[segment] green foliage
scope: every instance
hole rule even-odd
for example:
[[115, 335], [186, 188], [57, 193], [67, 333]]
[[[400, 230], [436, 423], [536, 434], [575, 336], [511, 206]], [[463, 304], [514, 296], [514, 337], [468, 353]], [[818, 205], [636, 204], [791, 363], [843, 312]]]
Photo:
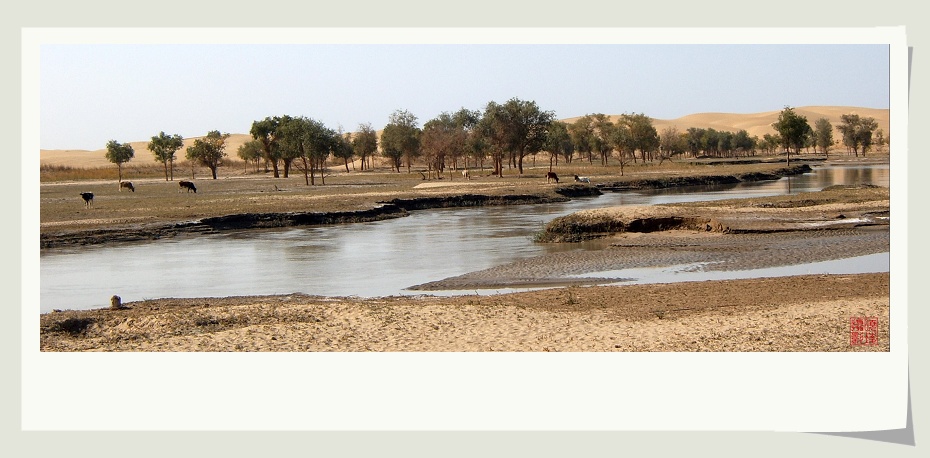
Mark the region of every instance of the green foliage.
[[156, 162], [161, 162], [165, 168], [165, 174], [166, 182], [169, 178], [168, 162], [171, 162], [171, 174], [173, 178], [173, 163], [175, 159], [175, 154], [179, 149], [183, 147], [183, 139], [179, 134], [168, 136], [162, 131], [157, 136], [153, 136], [147, 146], [148, 149], [153, 152]]
[[118, 165], [130, 161], [134, 156], [134, 148], [128, 143], [120, 143], [115, 140], [110, 140], [106, 146], [107, 151], [105, 157], [111, 162]]
[[468, 115], [458, 115], [444, 112], [425, 124], [420, 137], [421, 151], [426, 158], [429, 171], [435, 170], [439, 175], [445, 170], [447, 158], [455, 165], [466, 152], [467, 135], [466, 125], [471, 124], [472, 120]]
[[308, 185], [315, 184], [315, 173], [319, 169], [322, 179], [324, 163], [334, 148], [334, 139], [336, 132], [326, 127], [322, 122], [306, 117], [288, 117], [283, 118], [277, 128], [276, 137], [280, 156], [286, 159], [288, 165], [292, 160], [299, 159], [298, 166], [304, 173], [305, 180]]
[[842, 133], [844, 145], [852, 149], [857, 157], [860, 149], [864, 153], [871, 148], [873, 141], [873, 133], [877, 128], [877, 124], [874, 118], [868, 117], [863, 118], [856, 114], [845, 114], [841, 116], [842, 123], [837, 128]]
[[781, 144], [789, 153], [792, 149], [797, 154], [805, 145], [808, 137], [814, 133], [805, 116], [799, 115], [790, 107], [786, 107], [780, 114], [778, 120], [772, 124], [773, 128], [778, 132], [781, 138]]
[[502, 171], [502, 159], [504, 153], [509, 153], [512, 160], [516, 162], [520, 174], [523, 173], [523, 158], [529, 154], [536, 154], [545, 147], [550, 124], [555, 118], [554, 112], [541, 110], [535, 101], [526, 101], [516, 98], [512, 98], [502, 105], [492, 102], [487, 103], [483, 120], [484, 124], [483, 129], [487, 133], [491, 151], [495, 161], [495, 171], [499, 176]]
[[675, 126], [669, 126], [659, 135], [659, 145], [662, 152], [662, 159], [670, 158], [674, 156], [682, 154], [688, 150], [687, 134], [680, 133]]
[[546, 143], [542, 150], [549, 152], [552, 158], [556, 159], [560, 156], [564, 157], [566, 162], [570, 164], [574, 154], [575, 146], [570, 134], [568, 124], [561, 121], [553, 121], [550, 125]]
[[822, 117], [815, 121], [814, 132], [814, 143], [815, 147], [819, 147], [824, 154], [828, 154], [830, 148], [833, 144], [833, 126], [827, 118]]
[[239, 146], [237, 150], [237, 156], [244, 161], [255, 161], [262, 158], [263, 149], [261, 141], [253, 139]]
[[110, 140], [106, 146], [107, 151], [105, 157], [111, 162], [118, 166], [118, 177], [119, 181], [122, 181], [122, 164], [131, 160], [134, 156], [134, 148], [128, 143], [120, 143], [115, 140]]
[[352, 137], [351, 144], [354, 153], [361, 161], [363, 171], [366, 167], [366, 160], [377, 152], [378, 142], [377, 134], [370, 123], [359, 124], [358, 131]]
[[290, 117], [285, 115], [280, 117], [267, 117], [263, 120], [259, 121], [254, 121], [250, 129], [250, 133], [254, 139], [260, 141], [262, 145], [263, 156], [265, 160], [272, 164], [275, 178], [279, 178], [279, 171], [278, 162], [281, 158], [280, 152], [278, 148], [278, 135], [277, 131], [280, 124], [287, 121]]
[[634, 113], [621, 115], [620, 123], [626, 127], [629, 131], [629, 147], [635, 153], [636, 149], [640, 151], [644, 162], [645, 162], [648, 154], [659, 148], [659, 141], [658, 134], [649, 117], [644, 114], [638, 114]]
[[399, 172], [402, 157], [406, 159], [408, 172], [409, 173], [412, 160], [420, 155], [420, 137], [421, 131], [417, 124], [417, 117], [405, 110], [398, 110], [390, 115], [389, 122], [382, 131], [381, 140], [382, 154], [391, 159], [393, 168]]
[[347, 134], [340, 131], [334, 133], [332, 141], [332, 155], [337, 158], [343, 159], [346, 170], [346, 172], [349, 172], [348, 163], [354, 156], [354, 150]]
[[606, 160], [610, 153], [615, 147], [614, 140], [619, 137], [615, 136], [616, 128], [607, 115], [600, 113], [586, 114], [568, 126], [571, 140], [579, 152], [586, 154], [589, 162], [592, 162], [595, 153], [600, 157], [602, 165], [606, 165]]
[[195, 140], [193, 144], [186, 149], [186, 156], [189, 160], [197, 162], [211, 170], [213, 179], [217, 179], [217, 169], [226, 155], [225, 151], [226, 141], [231, 134], [222, 134], [218, 131], [210, 131], [205, 137]]

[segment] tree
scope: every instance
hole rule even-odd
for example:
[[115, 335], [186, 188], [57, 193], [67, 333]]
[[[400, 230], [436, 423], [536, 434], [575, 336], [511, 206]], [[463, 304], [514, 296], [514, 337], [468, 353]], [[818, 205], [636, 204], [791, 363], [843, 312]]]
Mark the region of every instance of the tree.
[[[520, 174], [523, 174], [523, 159], [528, 154], [535, 154], [542, 150], [545, 144], [549, 126], [554, 119], [554, 113], [550, 111], [542, 111], [534, 101], [524, 101], [517, 98], [512, 98], [502, 105], [491, 102], [487, 105], [484, 118], [487, 122], [491, 132], [492, 149], [502, 159], [504, 153], [510, 153], [511, 163], [515, 162]], [[497, 173], [502, 173], [502, 162], [497, 161], [495, 165]]]
[[659, 137], [660, 159], [660, 164], [666, 159], [671, 160], [672, 156], [683, 154], [688, 148], [687, 134], [680, 133], [676, 126], [670, 126], [663, 130]]
[[166, 181], [169, 181], [169, 170], [168, 163], [171, 162], [170, 173], [170, 179], [173, 180], [173, 167], [176, 151], [183, 147], [183, 138], [179, 135], [174, 135], [168, 136], [163, 131], [157, 136], [153, 136], [147, 146], [148, 149], [153, 152], [156, 161], [163, 163], [165, 170], [165, 175]]
[[480, 111], [467, 109], [463, 107], [452, 115], [456, 128], [461, 133], [457, 133], [462, 143], [461, 147], [452, 149], [452, 167], [457, 170], [459, 167], [458, 160], [460, 156], [465, 163], [463, 168], [467, 169], [468, 157], [475, 154], [473, 141], [477, 127], [481, 117]]
[[195, 140], [192, 146], [189, 146], [186, 151], [187, 158], [193, 162], [197, 162], [210, 169], [214, 180], [217, 179], [217, 169], [226, 155], [225, 151], [226, 141], [231, 135], [227, 133], [223, 134], [214, 130], [209, 132], [205, 137]]
[[315, 185], [315, 171], [320, 170], [321, 179], [325, 185], [324, 168], [325, 161], [333, 148], [333, 139], [336, 134], [333, 130], [326, 128], [322, 122], [305, 117], [289, 118], [278, 124], [278, 147], [285, 153], [297, 160], [297, 167], [304, 173], [306, 185]]
[[354, 153], [361, 161], [361, 169], [365, 171], [367, 160], [377, 152], [378, 140], [375, 130], [371, 127], [370, 123], [359, 124], [358, 131], [352, 137], [352, 146]]
[[262, 142], [262, 146], [263, 156], [266, 162], [266, 166], [265, 170], [267, 173], [267, 164], [271, 163], [273, 167], [273, 174], [274, 178], [279, 178], [278, 160], [280, 159], [280, 153], [278, 149], [278, 135], [277, 130], [281, 122], [291, 118], [288, 116], [276, 117], [267, 117], [263, 120], [259, 121], [254, 121], [251, 127], [250, 132], [253, 138]]
[[438, 178], [445, 169], [447, 158], [455, 165], [458, 158], [464, 154], [466, 145], [467, 133], [462, 119], [453, 114], [445, 112], [424, 124], [421, 136], [421, 152], [427, 158], [428, 174], [435, 170]]
[[417, 125], [417, 117], [406, 110], [398, 110], [390, 115], [389, 122], [382, 131], [381, 139], [382, 153], [392, 160], [392, 166], [398, 173], [401, 163], [401, 158], [405, 158], [408, 172], [410, 174], [411, 161], [420, 155], [420, 135], [421, 131]]
[[786, 106], [784, 110], [780, 113], [778, 120], [772, 124], [773, 128], [778, 132], [781, 138], [781, 144], [787, 154], [786, 162], [790, 163], [790, 153], [792, 148], [796, 154], [800, 153], [800, 149], [804, 147], [807, 137], [813, 132], [805, 117], [796, 113], [791, 107]]
[[114, 140], [110, 140], [106, 145], [107, 151], [105, 157], [111, 162], [118, 166], [118, 176], [119, 182], [122, 182], [122, 177], [121, 168], [122, 164], [131, 160], [134, 156], [134, 148], [128, 143], [120, 143]]
[[887, 137], [882, 129], [877, 129], [875, 133], [875, 144], [878, 145], [879, 151], [883, 147], [888, 143]]
[[348, 164], [350, 160], [354, 158], [354, 150], [349, 139], [349, 134], [343, 133], [341, 128], [334, 133], [332, 155], [337, 158], [343, 159], [346, 171], [348, 174], [350, 172]]
[[262, 158], [263, 148], [260, 140], [253, 139], [240, 145], [237, 151], [237, 156], [248, 164], [249, 161], [255, 161], [256, 173], [258, 169], [258, 161]]
[[571, 163], [575, 148], [568, 130], [568, 125], [564, 122], [555, 120], [550, 125], [546, 143], [543, 150], [550, 153], [550, 171], [552, 170], [553, 160], [557, 166], [559, 156], [564, 157], [567, 163]]
[[693, 157], [697, 157], [703, 150], [703, 144], [702, 140], [706, 129], [692, 127], [688, 129], [686, 134], [688, 149], [691, 153]]
[[621, 176], [625, 174], [625, 167], [631, 160], [635, 161], [635, 153], [633, 140], [630, 130], [626, 124], [621, 122], [615, 125], [610, 139], [612, 147], [617, 151], [620, 168]]
[[659, 146], [659, 139], [657, 131], [652, 123], [652, 119], [645, 115], [633, 113], [621, 115], [620, 121], [629, 131], [630, 138], [629, 145], [634, 155], [638, 148], [641, 152], [641, 156], [644, 163], [647, 158], [647, 154], [656, 150]]
[[857, 158], [860, 147], [864, 155], [872, 144], [872, 137], [873, 133], [877, 128], [877, 124], [874, 119], [870, 117], [862, 118], [857, 114], [845, 114], [840, 116], [842, 123], [837, 127], [843, 135], [843, 144], [852, 149]]
[[595, 135], [592, 115], [586, 114], [567, 126], [570, 137], [576, 149], [583, 157], [586, 156], [590, 164], [593, 160], [594, 142], [593, 138]]
[[607, 159], [613, 149], [610, 138], [614, 135], [615, 126], [606, 114], [599, 113], [587, 114], [578, 119], [568, 127], [572, 142], [581, 153], [586, 153], [589, 163], [593, 162], [593, 154], [597, 153], [601, 161], [602, 165], [607, 165]]
[[761, 144], [761, 148], [768, 153], [774, 153], [781, 143], [780, 136], [767, 133], [763, 135], [763, 139]]
[[822, 117], [815, 121], [814, 132], [814, 140], [815, 148], [819, 147], [822, 152], [828, 157], [830, 147], [833, 145], [833, 126], [827, 118]]
[[732, 139], [734, 149], [737, 153], [741, 153], [747, 157], [750, 153], [754, 154], [757, 144], [757, 138], [749, 136], [748, 131], [741, 128]]
[[476, 112], [475, 123], [467, 132], [465, 151], [466, 159], [466, 167], [467, 165], [467, 158], [471, 157], [477, 167], [484, 169], [484, 162], [492, 148], [490, 123], [486, 121], [482, 115]]

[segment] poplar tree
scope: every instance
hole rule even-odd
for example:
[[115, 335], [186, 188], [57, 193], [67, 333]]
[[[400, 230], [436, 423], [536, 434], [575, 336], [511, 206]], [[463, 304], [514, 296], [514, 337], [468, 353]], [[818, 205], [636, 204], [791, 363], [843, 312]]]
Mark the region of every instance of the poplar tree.
[[115, 140], [110, 140], [106, 146], [107, 151], [105, 157], [111, 162], [118, 166], [118, 176], [119, 182], [122, 182], [121, 165], [134, 157], [134, 148], [128, 143], [120, 143]]

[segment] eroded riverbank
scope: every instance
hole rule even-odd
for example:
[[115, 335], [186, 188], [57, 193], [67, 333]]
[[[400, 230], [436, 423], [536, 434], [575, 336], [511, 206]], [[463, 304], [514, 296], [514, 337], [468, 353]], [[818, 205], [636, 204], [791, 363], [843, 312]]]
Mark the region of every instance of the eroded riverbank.
[[[377, 192], [378, 186], [372, 186], [371, 192], [357, 192], [357, 196], [337, 194], [325, 199], [341, 202], [332, 208], [356, 208], [351, 210], [250, 212], [206, 215], [200, 219], [164, 221], [167, 215], [159, 215], [157, 205], [174, 205], [173, 201], [166, 201], [132, 211], [132, 218], [77, 220], [80, 229], [57, 229], [52, 225], [43, 224], [40, 233], [40, 245], [41, 249], [120, 242], [132, 242], [154, 240], [182, 235], [213, 234], [225, 231], [283, 227], [317, 226], [379, 221], [408, 216], [410, 211], [440, 208], [541, 204], [567, 201], [572, 198], [598, 196], [605, 191], [618, 191], [619, 181], [597, 183], [593, 185], [565, 184], [542, 188], [534, 192], [521, 192], [521, 187], [490, 181], [485, 184], [472, 183], [444, 186], [440, 188], [426, 188], [427, 196], [411, 193]], [[646, 180], [632, 178], [623, 182], [635, 189], [658, 189], [674, 186], [704, 185], [758, 181], [803, 174], [812, 171], [808, 164], [798, 164], [790, 167], [769, 167], [763, 172], [747, 172], [729, 175], [709, 174]], [[278, 190], [273, 195], [282, 199], [295, 199]], [[221, 212], [229, 206], [215, 205], [213, 212]], [[317, 202], [308, 200], [306, 206], [320, 206]], [[223, 201], [237, 198], [234, 193]]]

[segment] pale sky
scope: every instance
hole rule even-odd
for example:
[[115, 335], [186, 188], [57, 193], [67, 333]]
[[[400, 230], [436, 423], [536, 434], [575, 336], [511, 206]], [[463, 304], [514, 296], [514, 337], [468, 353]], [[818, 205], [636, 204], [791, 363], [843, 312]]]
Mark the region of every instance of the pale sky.
[[702, 112], [751, 113], [780, 110], [786, 106], [831, 105], [889, 109], [889, 45], [880, 43], [746, 44], [688, 44], [687, 36], [674, 44], [505, 44], [376, 44], [322, 44], [184, 43], [172, 38], [173, 43], [46, 43], [39, 47], [39, 127], [41, 149], [102, 149], [110, 139], [122, 142], [147, 140], [162, 131], [187, 137], [201, 136], [212, 130], [248, 134], [253, 121], [276, 115], [308, 116], [330, 127], [353, 131], [363, 122], [382, 129], [391, 113], [402, 108], [416, 115], [420, 125], [445, 111], [482, 110], [489, 101], [502, 103], [513, 97], [533, 101], [561, 119], [592, 113], [643, 113], [653, 118], [670, 119]]

